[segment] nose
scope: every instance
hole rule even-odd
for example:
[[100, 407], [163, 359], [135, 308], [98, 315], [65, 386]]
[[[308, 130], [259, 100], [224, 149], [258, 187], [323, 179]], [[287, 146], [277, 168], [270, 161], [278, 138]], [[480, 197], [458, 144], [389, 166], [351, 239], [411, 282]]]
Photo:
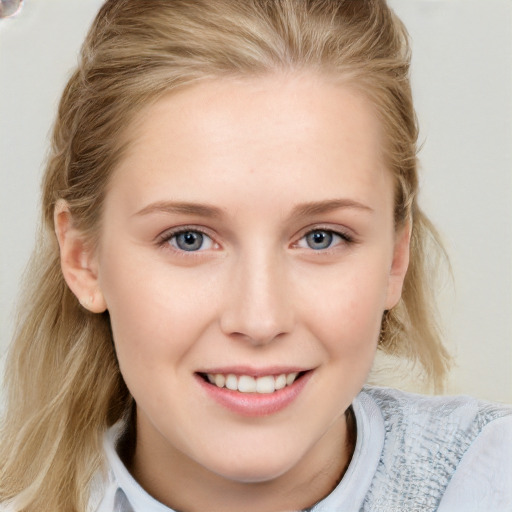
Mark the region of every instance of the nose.
[[286, 272], [282, 259], [274, 252], [264, 253], [260, 251], [240, 260], [235, 264], [227, 285], [226, 301], [221, 316], [220, 322], [222, 331], [227, 335], [247, 341], [254, 345], [265, 345], [287, 333], [291, 332], [294, 321], [293, 311]]

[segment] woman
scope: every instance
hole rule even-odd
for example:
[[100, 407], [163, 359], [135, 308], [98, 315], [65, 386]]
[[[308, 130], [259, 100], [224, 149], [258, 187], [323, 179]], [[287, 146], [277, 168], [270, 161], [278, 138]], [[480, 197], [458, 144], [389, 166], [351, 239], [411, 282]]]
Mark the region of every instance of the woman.
[[2, 436], [0, 496], [6, 510], [186, 510], [457, 510], [507, 510], [508, 500], [505, 439], [511, 435], [510, 409], [461, 398], [427, 398], [364, 385], [377, 349], [415, 361], [440, 385], [449, 359], [438, 337], [429, 294], [426, 252], [436, 248], [435, 232], [417, 205], [416, 128], [408, 78], [408, 52], [405, 30], [383, 1], [171, 1], [109, 0], [101, 9], [84, 45], [80, 64], [68, 84], [61, 102], [43, 189], [43, 230], [28, 282], [26, 303], [8, 364], [8, 401]]

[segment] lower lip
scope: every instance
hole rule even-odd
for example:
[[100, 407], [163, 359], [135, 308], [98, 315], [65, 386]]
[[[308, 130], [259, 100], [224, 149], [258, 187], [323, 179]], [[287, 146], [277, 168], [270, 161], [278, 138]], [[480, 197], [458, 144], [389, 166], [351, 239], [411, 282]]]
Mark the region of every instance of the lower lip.
[[216, 402], [231, 411], [239, 415], [250, 417], [260, 417], [275, 414], [283, 410], [293, 403], [304, 388], [309, 380], [313, 372], [308, 371], [293, 383], [293, 384], [275, 392], [266, 394], [254, 393], [244, 393], [224, 388], [220, 388], [207, 382], [199, 375], [195, 376], [198, 382], [208, 395]]

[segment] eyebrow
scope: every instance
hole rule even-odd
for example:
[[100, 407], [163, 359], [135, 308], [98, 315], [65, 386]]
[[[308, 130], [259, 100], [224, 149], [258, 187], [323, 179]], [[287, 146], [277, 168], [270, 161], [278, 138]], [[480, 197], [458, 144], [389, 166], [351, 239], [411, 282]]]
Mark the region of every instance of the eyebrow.
[[[158, 201], [147, 206], [134, 214], [137, 216], [142, 216], [154, 213], [163, 213], [174, 214], [195, 215], [203, 217], [220, 218], [225, 215], [222, 209], [208, 204], [184, 202]], [[327, 200], [309, 202], [297, 205], [294, 207], [290, 216], [292, 218], [313, 216], [329, 212], [338, 209], [354, 209], [371, 212], [375, 212], [372, 208], [359, 202], [349, 199], [329, 199]]]
[[134, 215], [141, 216], [156, 213], [181, 214], [190, 215], [194, 215], [206, 217], [220, 218], [223, 214], [221, 209], [217, 207], [205, 204], [184, 202], [160, 201], [150, 204], [139, 211]]
[[298, 205], [292, 211], [291, 217], [304, 217], [317, 215], [329, 212], [338, 209], [355, 209], [365, 211], [372, 213], [375, 211], [372, 208], [364, 204], [354, 200], [340, 198], [342, 199], [332, 199], [314, 202], [310, 202]]

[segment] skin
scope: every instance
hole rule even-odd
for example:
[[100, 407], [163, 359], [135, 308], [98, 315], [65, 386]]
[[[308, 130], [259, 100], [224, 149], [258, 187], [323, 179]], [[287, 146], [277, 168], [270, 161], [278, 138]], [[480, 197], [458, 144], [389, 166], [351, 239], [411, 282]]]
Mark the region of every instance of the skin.
[[[221, 79], [204, 83], [168, 95], [146, 109], [128, 131], [131, 147], [112, 178], [106, 198], [100, 241], [94, 253], [88, 252], [79, 232], [74, 231], [66, 204], [58, 203], [55, 216], [65, 278], [73, 291], [91, 311], [109, 310], [121, 372], [137, 404], [137, 443], [130, 471], [144, 488], [159, 501], [178, 510], [269, 511], [300, 509], [311, 505], [332, 491], [351, 456], [345, 413], [364, 383], [374, 359], [383, 311], [392, 308], [399, 299], [408, 261], [409, 229], [395, 230], [393, 219], [393, 178], [385, 166], [381, 128], [370, 103], [359, 93], [322, 77], [294, 75], [275, 75], [243, 80]], [[258, 369], [276, 365], [293, 365], [313, 371], [311, 377], [297, 398], [281, 412], [256, 418], [241, 416], [213, 401], [197, 383], [197, 372], [230, 365], [243, 365]], [[206, 240], [198, 251], [181, 251], [169, 230], [183, 228], [205, 232]], [[340, 233], [326, 249], [311, 248], [305, 235], [315, 229]], [[214, 212], [189, 207], [198, 204], [214, 208]], [[189, 205], [176, 211], [175, 203]]]

